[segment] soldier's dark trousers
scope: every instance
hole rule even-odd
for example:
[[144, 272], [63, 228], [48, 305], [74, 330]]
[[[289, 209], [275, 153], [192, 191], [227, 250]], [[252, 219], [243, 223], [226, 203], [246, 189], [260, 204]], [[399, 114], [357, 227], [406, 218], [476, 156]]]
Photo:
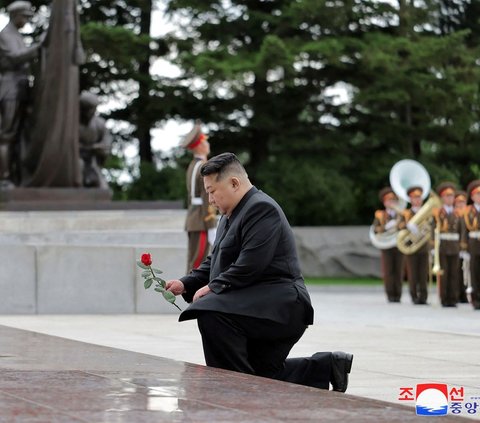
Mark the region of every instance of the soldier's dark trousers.
[[472, 304], [475, 309], [480, 309], [480, 255], [475, 255], [471, 254], [470, 263], [471, 278], [472, 290], [471, 299], [472, 297]]
[[186, 274], [190, 273], [192, 269], [196, 268], [208, 257], [210, 246], [209, 248], [208, 240], [207, 231], [189, 231], [188, 234], [188, 249], [187, 266], [187, 270]]
[[404, 265], [404, 255], [395, 247], [393, 248], [381, 250], [382, 270], [385, 291], [389, 301], [394, 302], [400, 301], [402, 290], [402, 285]]
[[450, 255], [440, 254], [440, 266], [442, 270], [442, 274], [440, 277], [440, 298], [443, 306], [450, 306], [455, 305], [458, 301], [459, 294], [458, 289], [459, 283], [458, 279], [459, 275], [458, 271], [459, 265], [460, 267], [458, 254]]
[[410, 294], [413, 302], [419, 304], [426, 303], [428, 295], [427, 289], [429, 267], [428, 252], [422, 251], [406, 256], [409, 285]]

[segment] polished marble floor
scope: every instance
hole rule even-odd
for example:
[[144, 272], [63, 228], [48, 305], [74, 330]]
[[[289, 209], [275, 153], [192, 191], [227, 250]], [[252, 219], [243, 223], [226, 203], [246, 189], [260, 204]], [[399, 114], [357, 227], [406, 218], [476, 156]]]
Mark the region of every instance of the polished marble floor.
[[[412, 408], [362, 397], [311, 388], [210, 368], [200, 365], [118, 349], [90, 344], [0, 325], [0, 422], [90, 422], [280, 422], [398, 422], [425, 421], [424, 417], [417, 417]], [[472, 421], [451, 415], [443, 417], [442, 421]]]

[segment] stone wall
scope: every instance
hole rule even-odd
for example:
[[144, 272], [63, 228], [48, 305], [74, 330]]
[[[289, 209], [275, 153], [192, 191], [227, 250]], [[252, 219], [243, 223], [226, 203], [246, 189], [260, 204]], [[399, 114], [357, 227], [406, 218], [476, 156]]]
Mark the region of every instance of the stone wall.
[[293, 227], [295, 235], [303, 276], [320, 277], [380, 277], [380, 252], [370, 244], [367, 226], [347, 226], [345, 227]]
[[[164, 270], [163, 279], [171, 279], [181, 276], [185, 273], [187, 236], [183, 229], [185, 210], [130, 210], [126, 211], [40, 212], [0, 212], [0, 289], [2, 293], [0, 304], [0, 313], [22, 314], [145, 313], [176, 313], [176, 309], [165, 301], [153, 289], [145, 290], [136, 261], [143, 252], [151, 252], [155, 267]], [[357, 277], [379, 276], [379, 251], [370, 246], [368, 238], [368, 227], [329, 227], [307, 228], [294, 228], [302, 269], [305, 276]], [[187, 305], [179, 297], [178, 302], [182, 309]]]

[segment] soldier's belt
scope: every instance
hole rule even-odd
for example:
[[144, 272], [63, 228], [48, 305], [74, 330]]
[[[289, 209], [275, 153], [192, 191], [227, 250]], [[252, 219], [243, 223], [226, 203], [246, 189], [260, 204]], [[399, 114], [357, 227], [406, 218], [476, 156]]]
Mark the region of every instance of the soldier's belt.
[[476, 239], [480, 239], [480, 231], [473, 231], [468, 233], [469, 238]]
[[440, 239], [442, 240], [455, 241], [459, 241], [460, 237], [461, 236], [457, 233], [440, 233]]

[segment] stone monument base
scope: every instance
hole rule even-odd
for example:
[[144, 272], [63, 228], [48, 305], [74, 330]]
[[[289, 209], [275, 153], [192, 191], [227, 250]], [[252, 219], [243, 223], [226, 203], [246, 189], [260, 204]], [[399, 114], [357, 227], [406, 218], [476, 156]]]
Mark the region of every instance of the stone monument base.
[[[187, 235], [184, 229], [186, 210], [165, 210], [98, 210], [0, 211], [0, 314], [116, 314], [147, 313], [178, 313], [177, 309], [167, 302], [154, 289], [145, 290], [141, 270], [136, 263], [142, 253], [151, 253], [155, 267], [164, 271], [162, 279], [175, 279], [185, 274], [187, 258]], [[302, 272], [305, 276], [326, 277], [362, 277], [373, 276], [380, 271], [380, 252], [369, 244], [368, 227], [353, 227], [293, 228], [298, 249]], [[187, 306], [180, 296], [177, 301], [182, 310]]]
[[[0, 304], [0, 314], [87, 314], [178, 313], [177, 309], [163, 299], [160, 294], [152, 289], [145, 290], [141, 270], [136, 264], [143, 252], [151, 253], [156, 267], [164, 271], [163, 278], [167, 280], [177, 278], [185, 273], [187, 250], [187, 236], [184, 230], [185, 210], [96, 210], [92, 211], [0, 211], [0, 290], [2, 297]], [[186, 307], [186, 303], [180, 297], [177, 301], [182, 309]]]
[[66, 210], [102, 210], [145, 209], [181, 209], [183, 205], [182, 201], [112, 201], [113, 194], [110, 189], [98, 188], [31, 188], [16, 187], [9, 189], [0, 189], [0, 210], [9, 211], [33, 211]]

